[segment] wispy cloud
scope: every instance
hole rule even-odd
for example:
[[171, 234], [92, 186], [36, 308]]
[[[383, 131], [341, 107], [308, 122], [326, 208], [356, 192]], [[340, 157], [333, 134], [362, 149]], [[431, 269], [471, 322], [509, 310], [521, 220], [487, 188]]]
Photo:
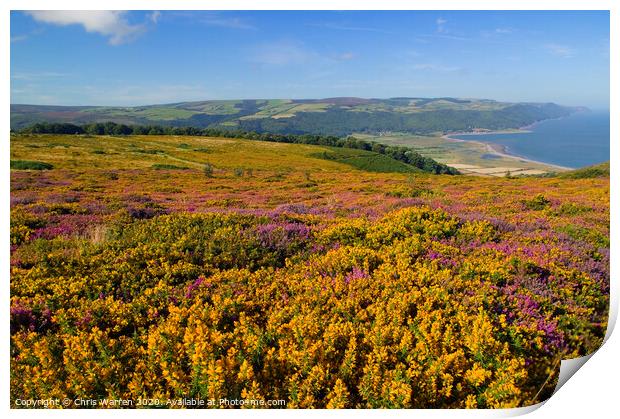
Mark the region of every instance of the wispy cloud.
[[414, 38], [415, 41], [421, 43], [429, 43], [429, 39], [442, 39], [464, 41], [468, 41], [472, 39], [462, 35], [460, 32], [452, 30], [447, 27], [448, 20], [440, 17], [435, 20], [436, 28], [435, 32], [430, 34], [421, 34]]
[[449, 40], [466, 41], [470, 41], [471, 38], [463, 36], [455, 35], [444, 33], [439, 33], [435, 34], [425, 34], [419, 35], [416, 39], [417, 42], [424, 43], [429, 43], [428, 38], [445, 39]]
[[65, 73], [46, 71], [48, 72], [35, 72], [34, 73], [28, 72], [17, 72], [11, 75], [11, 79], [16, 80], [34, 81], [37, 80], [53, 78], [59, 78], [71, 76], [71, 74]]
[[361, 26], [346, 24], [330, 22], [324, 22], [320, 23], [310, 23], [306, 25], [308, 26], [317, 27], [335, 30], [346, 31], [366, 32], [370, 32], [388, 34], [395, 34], [393, 32], [380, 28]]
[[447, 20], [440, 17], [436, 19], [436, 26], [437, 26], [436, 30], [438, 33], [442, 33], [446, 31], [445, 25], [448, 21]]
[[147, 17], [153, 24], [157, 24], [161, 16], [161, 12], [159, 11], [153, 11], [153, 12], [147, 15]]
[[446, 66], [437, 64], [429, 63], [418, 63], [420, 64], [415, 64], [411, 67], [415, 70], [424, 70], [444, 73], [457, 72], [463, 71], [462, 67], [454, 66]]
[[29, 36], [25, 34], [21, 35], [11, 36], [10, 41], [11, 43], [24, 41], [24, 40], [28, 39]]
[[259, 44], [251, 48], [247, 55], [248, 59], [251, 63], [263, 66], [283, 66], [304, 65], [306, 69], [311, 69], [321, 72], [326, 68], [330, 68], [338, 62], [344, 62], [354, 60], [358, 57], [358, 53], [351, 51], [336, 51], [328, 52], [316, 50], [297, 40], [287, 40], [289, 39]]
[[11, 36], [10, 41], [12, 43], [17, 42], [21, 42], [29, 39], [33, 36], [39, 35], [45, 31], [41, 28], [35, 28], [35, 29], [28, 32], [29, 33], [24, 33], [17, 35]]
[[575, 50], [572, 48], [565, 45], [558, 44], [554, 43], [548, 43], [543, 46], [546, 51], [551, 54], [558, 57], [565, 58], [572, 58], [575, 54]]
[[213, 13], [201, 18], [200, 21], [205, 24], [209, 26], [214, 26], [235, 29], [252, 30], [257, 28], [246, 20], [239, 17], [230, 17], [215, 13]]
[[166, 12], [166, 16], [175, 19], [180, 19], [189, 24], [196, 24], [215, 27], [244, 30], [254, 30], [259, 29], [251, 20], [238, 16], [231, 15], [232, 12], [206, 11], [170, 11]]
[[253, 52], [249, 57], [252, 62], [263, 65], [274, 65], [278, 66], [296, 64], [301, 64], [309, 62], [314, 59], [318, 59], [320, 55], [314, 51], [307, 48], [302, 43], [286, 40], [261, 44], [254, 48]]
[[335, 54], [332, 56], [335, 60], [342, 61], [346, 61], [354, 59], [356, 56], [356, 54], [352, 52], [348, 51], [347, 52], [343, 52], [341, 53]]
[[139, 106], [157, 104], [174, 103], [184, 101], [204, 100], [213, 97], [213, 92], [201, 84], [159, 84], [155, 87], [150, 85], [133, 84], [126, 81], [118, 81], [117, 84], [103, 86], [99, 85], [81, 85], [69, 86], [61, 88], [45, 86], [36, 83], [11, 88], [12, 103], [22, 103], [58, 105], [91, 105], [114, 106]]
[[[47, 11], [31, 11], [25, 12], [37, 21], [58, 26], [81, 25], [88, 33], [96, 33], [108, 37], [108, 42], [112, 45], [119, 45], [133, 40], [144, 32], [146, 28], [144, 24], [130, 24], [125, 17], [126, 12], [122, 11], [59, 11], [49, 10]], [[150, 20], [155, 23], [159, 17], [159, 14], [151, 14]]]
[[479, 34], [480, 34], [483, 39], [482, 40], [490, 42], [495, 41], [501, 41], [505, 40], [507, 36], [516, 32], [516, 30], [512, 28], [508, 27], [496, 27], [498, 28], [480, 30]]

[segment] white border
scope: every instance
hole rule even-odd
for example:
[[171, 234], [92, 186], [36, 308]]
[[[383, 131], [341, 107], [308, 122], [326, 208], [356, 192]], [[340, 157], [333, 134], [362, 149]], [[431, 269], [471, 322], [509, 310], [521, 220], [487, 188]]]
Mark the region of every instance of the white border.
[[[3, 12], [0, 27], [3, 63], [0, 67], [2, 102], [1, 106], [2, 166], [0, 170], [2, 198], [0, 223], [2, 248], [0, 259], [4, 280], [1, 284], [3, 307], [0, 311], [0, 323], [4, 333], [1, 349], [2, 359], [0, 363], [2, 396], [2, 405], [10, 415], [17, 417], [39, 417], [45, 414], [55, 417], [83, 416], [84, 410], [60, 411], [22, 411], [9, 409], [9, 341], [8, 337], [9, 253], [9, 166], [8, 135], [10, 124], [10, 66], [10, 10], [29, 10], [46, 9], [69, 10], [176, 10], [184, 9], [241, 10], [391, 10], [602, 10], [611, 10], [611, 104], [611, 115], [619, 115], [618, 82], [620, 50], [619, 36], [620, 8], [617, 1], [609, 0], [495, 0], [456, 0], [412, 1], [385, 0], [363, 3], [352, 0], [296, 0], [292, 1], [270, 0], [257, 1], [241, 0], [213, 0], [206, 2], [191, 0], [157, 0], [149, 1], [125, 0], [91, 1], [87, 3], [73, 0], [48, 1], [38, 0], [4, 0], [1, 6]], [[545, 418], [554, 416], [607, 418], [617, 412], [620, 341], [616, 332], [580, 371], [543, 406], [531, 413], [531, 417]], [[419, 410], [309, 411], [295, 410], [293, 414], [300, 417], [317, 416], [345, 417], [362, 414], [371, 417], [413, 417], [421, 415], [425, 417], [499, 417], [525, 413], [531, 409], [507, 411]], [[620, 233], [616, 212], [620, 209], [616, 192], [619, 174], [615, 169], [620, 151], [618, 119], [611, 118], [611, 158], [612, 174], [611, 217], [611, 249], [612, 297], [610, 324], [616, 321], [618, 310], [618, 280], [612, 276], [618, 271], [617, 247], [615, 239]], [[127, 415], [164, 417], [177, 416], [193, 416], [201, 413], [190, 411], [98, 411], [94, 415]], [[267, 411], [253, 411], [252, 415], [258, 417], [287, 416], [292, 412], [271, 410]], [[217, 412], [217, 416], [238, 417], [244, 415], [243, 411]]]

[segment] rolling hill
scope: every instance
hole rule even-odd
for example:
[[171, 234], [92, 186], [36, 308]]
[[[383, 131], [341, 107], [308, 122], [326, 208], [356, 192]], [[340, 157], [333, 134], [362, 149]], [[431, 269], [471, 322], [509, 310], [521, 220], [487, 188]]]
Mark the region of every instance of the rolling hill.
[[217, 100], [131, 107], [11, 105], [11, 129], [18, 130], [38, 122], [63, 122], [77, 124], [109, 121], [131, 125], [157, 125], [205, 128], [224, 128], [236, 130], [290, 134], [316, 134], [344, 136], [356, 132], [380, 133], [385, 132], [402, 132], [421, 134], [479, 129], [497, 129], [516, 128], [546, 119], [565, 116], [578, 109], [550, 103], [510, 103], [484, 99], [428, 98], [410, 98], [370, 99], [347, 97], [320, 99], [225, 100]]

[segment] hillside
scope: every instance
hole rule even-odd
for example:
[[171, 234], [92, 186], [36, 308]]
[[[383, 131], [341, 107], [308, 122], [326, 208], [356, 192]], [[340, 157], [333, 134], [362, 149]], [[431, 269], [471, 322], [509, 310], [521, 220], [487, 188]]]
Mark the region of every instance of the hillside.
[[248, 131], [295, 134], [317, 134], [342, 136], [357, 132], [405, 132], [415, 134], [469, 130], [477, 128], [486, 129], [518, 128], [538, 121], [567, 115], [576, 109], [549, 103], [509, 103], [480, 99], [432, 98], [395, 98], [387, 99], [330, 98], [306, 100], [285, 99], [267, 100], [220, 100], [133, 107], [99, 107], [95, 106], [73, 107], [67, 106], [11, 105], [11, 129], [18, 130], [37, 122], [63, 122], [77, 124], [110, 121], [123, 124], [181, 126], [203, 128], [224, 128]]
[[606, 162], [600, 164], [594, 165], [563, 173], [559, 175], [560, 177], [574, 179], [596, 178], [601, 177], [610, 177], [610, 162]]
[[[11, 168], [30, 169], [24, 162], [33, 161], [49, 166], [41, 169], [72, 169], [79, 170], [91, 168], [124, 169], [157, 169], [202, 170], [206, 163], [213, 165], [215, 170], [229, 171], [236, 170], [257, 172], [261, 170], [298, 171], [347, 171], [354, 169], [370, 172], [391, 173], [422, 173], [417, 168], [381, 154], [359, 149], [257, 141], [238, 138], [223, 138], [184, 136], [147, 136], [39, 135], [12, 135]], [[276, 156], [286, 157], [280, 161]]]
[[489, 178], [425, 174], [378, 160], [387, 156], [360, 150], [215, 137], [181, 136], [28, 135], [11, 135], [11, 309], [11, 399], [124, 399], [153, 401], [148, 407], [169, 407], [164, 400], [195, 399], [285, 400], [286, 407], [393, 408], [499, 408], [531, 405], [550, 397], [557, 379], [559, 359], [587, 355], [600, 347], [606, 330], [609, 299], [609, 177]]

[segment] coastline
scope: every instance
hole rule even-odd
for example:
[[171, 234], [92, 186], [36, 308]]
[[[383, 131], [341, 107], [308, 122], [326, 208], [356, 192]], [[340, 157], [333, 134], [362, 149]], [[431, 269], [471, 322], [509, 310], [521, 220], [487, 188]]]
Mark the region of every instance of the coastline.
[[449, 136], [456, 135], [460, 136], [481, 135], [507, 134], [517, 134], [528, 133], [533, 132], [528, 128], [532, 128], [533, 124], [526, 126], [515, 129], [495, 130], [476, 131], [476, 132], [468, 131], [464, 131], [450, 132], [442, 135]]
[[454, 138], [453, 136], [465, 137], [466, 136], [480, 136], [497, 134], [510, 135], [528, 133], [534, 132], [537, 126], [548, 121], [559, 120], [569, 118], [575, 114], [592, 113], [591, 109], [585, 108], [576, 108], [567, 115], [540, 120], [518, 128], [514, 128], [495, 130], [465, 131], [443, 133], [442, 138], [449, 141], [458, 142], [465, 141], [477, 144], [484, 148], [488, 153], [496, 156], [529, 163], [541, 165], [560, 170], [574, 170], [580, 167], [569, 167], [525, 157], [521, 155], [513, 153], [504, 145], [485, 141], [481, 139], [472, 140], [460, 138]]
[[[555, 118], [551, 118], [539, 120], [527, 125], [522, 126], [518, 128], [512, 128], [496, 130], [490, 130], [482, 129], [479, 131], [460, 131], [444, 133], [443, 135], [447, 136], [456, 135], [460, 136], [477, 135], [509, 134], [531, 133], [534, 128], [539, 124], [547, 121], [560, 120], [571, 116], [577, 113], [586, 112], [592, 112], [589, 110], [577, 110], [567, 115], [562, 116]], [[556, 165], [550, 164], [553, 166], [558, 166]]]
[[442, 135], [441, 138], [453, 142], [468, 142], [477, 144], [485, 148], [487, 153], [501, 157], [529, 163], [538, 164], [562, 170], [574, 170], [574, 168], [567, 167], [528, 158], [513, 154], [510, 154], [505, 146], [498, 144], [489, 143], [475, 140], [467, 140], [451, 137], [451, 135], [479, 135], [490, 134], [525, 133], [531, 131], [522, 131], [503, 132], [495, 131], [496, 132], [473, 133], [451, 133]]

